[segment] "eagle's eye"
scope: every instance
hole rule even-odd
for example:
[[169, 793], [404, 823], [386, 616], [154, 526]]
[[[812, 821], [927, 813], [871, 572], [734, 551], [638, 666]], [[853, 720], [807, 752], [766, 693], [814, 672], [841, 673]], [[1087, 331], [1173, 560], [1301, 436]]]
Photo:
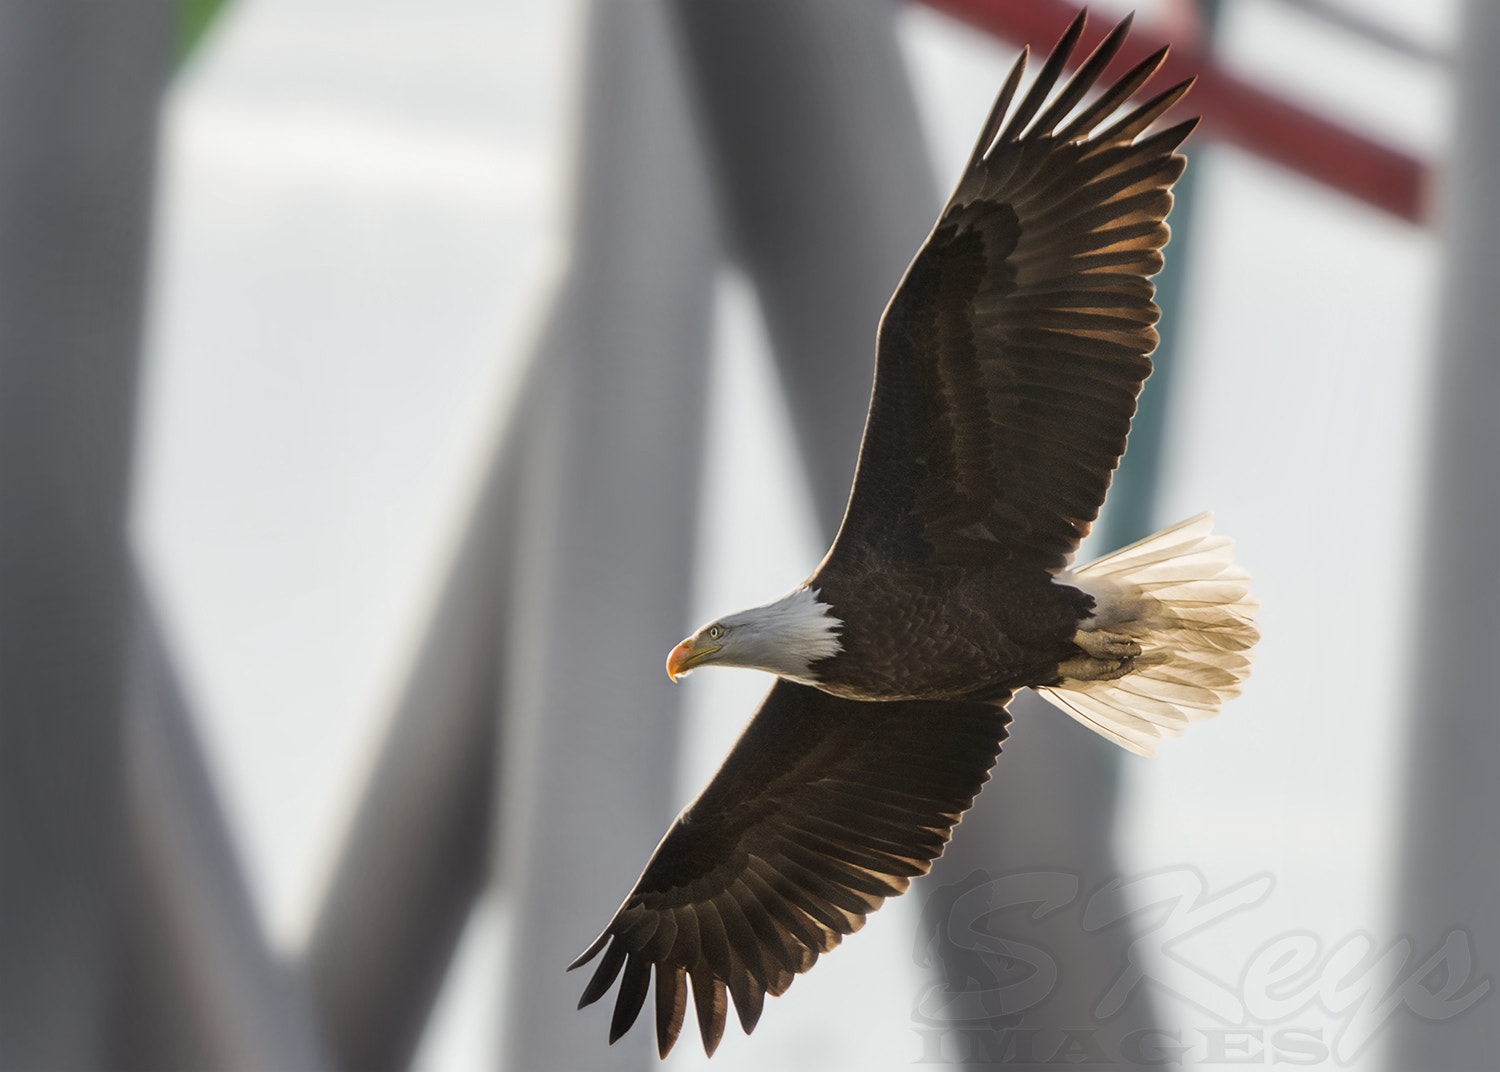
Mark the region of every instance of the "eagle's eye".
[[724, 633], [724, 629], [718, 625], [711, 625], [707, 631], [707, 636], [709, 640], [716, 641], [722, 637]]

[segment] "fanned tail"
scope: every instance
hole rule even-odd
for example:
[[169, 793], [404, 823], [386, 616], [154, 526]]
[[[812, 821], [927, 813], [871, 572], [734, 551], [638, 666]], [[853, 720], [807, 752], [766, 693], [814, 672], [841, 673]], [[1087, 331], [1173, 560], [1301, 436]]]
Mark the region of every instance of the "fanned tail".
[[1043, 697], [1106, 738], [1137, 754], [1153, 755], [1161, 739], [1180, 735], [1190, 722], [1215, 717], [1224, 701], [1238, 695], [1249, 674], [1254, 646], [1260, 635], [1254, 621], [1260, 603], [1249, 592], [1249, 574], [1232, 562], [1233, 543], [1228, 537], [1212, 534], [1212, 515], [1204, 512], [1057, 578], [1088, 593], [1096, 599], [1095, 615], [1080, 628], [1126, 635], [1142, 646], [1130, 672], [1112, 680], [1069, 680], [1036, 689]]

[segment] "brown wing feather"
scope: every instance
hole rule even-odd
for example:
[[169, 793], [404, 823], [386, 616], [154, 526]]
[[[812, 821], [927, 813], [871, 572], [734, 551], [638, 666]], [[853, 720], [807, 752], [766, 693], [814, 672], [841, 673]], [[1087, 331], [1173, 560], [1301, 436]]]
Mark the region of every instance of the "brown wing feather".
[[730, 996], [746, 1033], [756, 1025], [766, 994], [778, 995], [889, 897], [906, 891], [912, 877], [926, 873], [987, 778], [1010, 722], [1002, 705], [918, 702], [864, 703], [842, 699], [805, 686], [778, 680], [709, 785], [672, 826], [606, 930], [572, 966], [604, 956], [581, 997], [580, 1008], [599, 999], [621, 978], [609, 1032], [611, 1043], [632, 1026], [647, 998], [653, 968], [656, 981], [655, 1017], [659, 1052], [665, 1057], [684, 1025], [686, 990], [691, 988], [705, 1050], [711, 1054], [722, 1036]]
[[1121, 453], [1157, 340], [1151, 276], [1161, 268], [1171, 187], [1185, 164], [1175, 151], [1197, 120], [1141, 136], [1188, 88], [1177, 85], [1099, 129], [1155, 72], [1165, 52], [1152, 55], [1078, 111], [1123, 40], [1130, 20], [1120, 23], [1044, 108], [1083, 29], [1081, 15], [1054, 49], [1030, 90], [1006, 121], [1026, 57], [1024, 53], [1003, 89], [956, 191], [893, 298], [881, 323], [875, 387], [857, 474], [843, 527], [825, 568], [861, 563], [990, 565], [1011, 560], [1059, 570], [1095, 520]]

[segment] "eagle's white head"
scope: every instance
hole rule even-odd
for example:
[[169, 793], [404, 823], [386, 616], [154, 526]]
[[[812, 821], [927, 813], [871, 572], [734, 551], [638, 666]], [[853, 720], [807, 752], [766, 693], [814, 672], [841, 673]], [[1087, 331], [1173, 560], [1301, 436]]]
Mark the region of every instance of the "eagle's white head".
[[819, 593], [804, 586], [769, 604], [732, 614], [704, 626], [673, 649], [667, 661], [667, 672], [674, 681], [702, 665], [735, 666], [763, 670], [802, 684], [816, 684], [818, 678], [811, 664], [838, 653], [843, 649], [837, 636], [843, 624], [818, 597]]

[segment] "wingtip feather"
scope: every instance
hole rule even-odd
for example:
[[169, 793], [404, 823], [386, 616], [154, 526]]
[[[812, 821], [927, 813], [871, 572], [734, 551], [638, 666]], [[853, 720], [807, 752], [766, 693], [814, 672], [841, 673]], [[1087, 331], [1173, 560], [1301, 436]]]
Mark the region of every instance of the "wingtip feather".
[[581, 995], [578, 1008], [581, 1009], [597, 1001], [606, 993], [625, 964], [627, 954], [622, 944], [616, 942], [609, 945], [604, 957]]
[[609, 1044], [613, 1044], [629, 1030], [636, 1021], [650, 991], [651, 963], [640, 957], [631, 957], [627, 962], [612, 1016], [609, 1032]]
[[706, 1057], [712, 1057], [722, 1039], [727, 1009], [726, 987], [722, 980], [705, 971], [690, 973], [691, 985], [696, 1017]]
[[1087, 22], [1087, 9], [1082, 9], [1076, 15], [1052, 49], [1032, 85], [999, 135], [1001, 142], [1012, 142], [1020, 139], [1056, 85], [1065, 68], [1067, 60], [1077, 46]]
[[658, 1056], [664, 1060], [675, 1045], [684, 1024], [687, 998], [685, 972], [681, 967], [667, 967], [658, 962], [655, 967], [656, 977], [656, 994], [655, 1013]]
[[1024, 73], [1029, 56], [1029, 46], [1024, 46], [1009, 72], [981, 130], [964, 171], [965, 176], [973, 173], [980, 165], [996, 139]]
[[565, 968], [565, 972], [570, 972], [588, 963], [604, 949], [611, 937], [610, 932], [607, 930], [598, 936], [590, 946]]

